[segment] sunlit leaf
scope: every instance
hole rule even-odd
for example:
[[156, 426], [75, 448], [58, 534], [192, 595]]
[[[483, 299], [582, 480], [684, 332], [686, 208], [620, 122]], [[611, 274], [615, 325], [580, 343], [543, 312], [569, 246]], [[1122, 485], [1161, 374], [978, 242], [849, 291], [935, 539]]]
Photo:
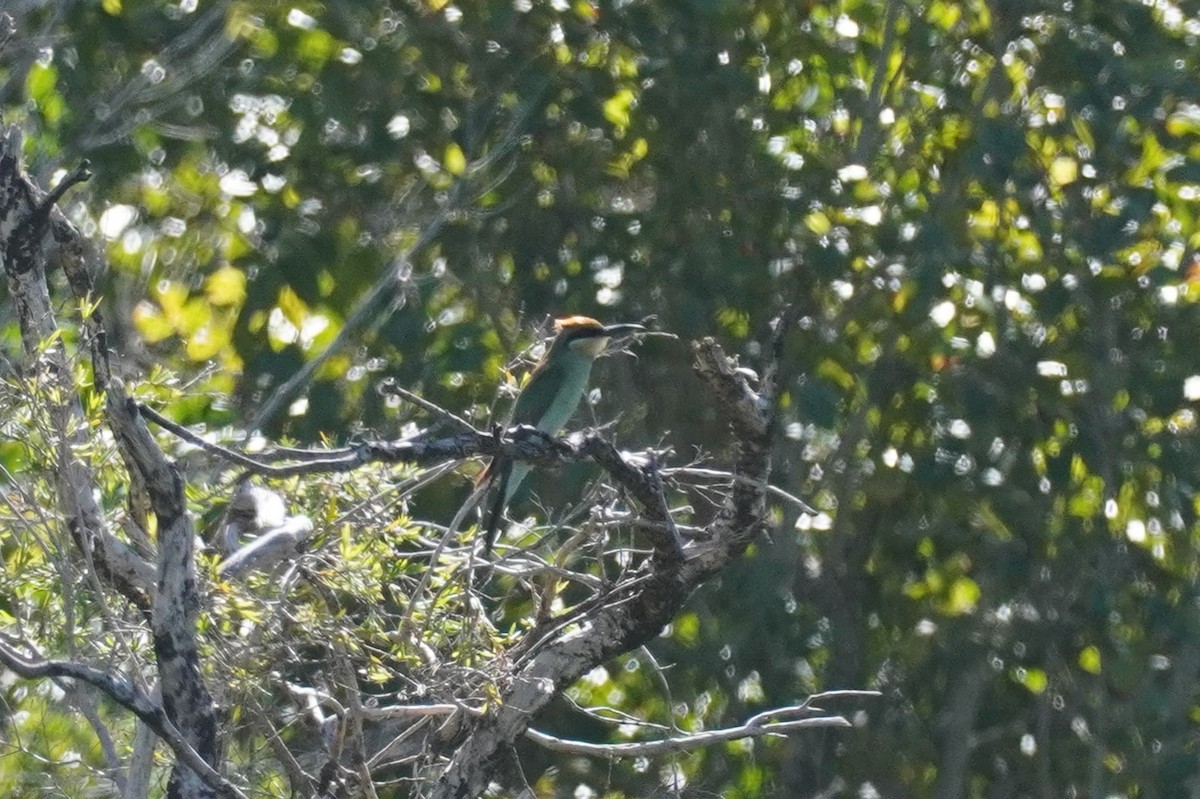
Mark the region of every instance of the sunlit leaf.
[[947, 612], [952, 615], [961, 615], [973, 612], [980, 598], [981, 590], [976, 582], [965, 576], [961, 576], [955, 579], [950, 585], [946, 605]]
[[1085, 671], [1092, 674], [1100, 674], [1101, 670], [1101, 655], [1099, 649], [1094, 646], [1089, 646], [1081, 650], [1078, 659], [1079, 666]]
[[210, 274], [205, 281], [205, 291], [208, 301], [214, 305], [221, 306], [236, 306], [241, 305], [245, 298], [246, 275], [244, 271], [230, 266], [225, 266]]
[[627, 128], [631, 121], [631, 110], [636, 99], [636, 95], [630, 89], [622, 89], [603, 103], [603, 113], [605, 118], [614, 126], [618, 128]]
[[446, 147], [443, 156], [443, 165], [447, 172], [456, 176], [461, 175], [466, 171], [467, 165], [467, 160], [463, 151], [457, 143], [451, 142]]

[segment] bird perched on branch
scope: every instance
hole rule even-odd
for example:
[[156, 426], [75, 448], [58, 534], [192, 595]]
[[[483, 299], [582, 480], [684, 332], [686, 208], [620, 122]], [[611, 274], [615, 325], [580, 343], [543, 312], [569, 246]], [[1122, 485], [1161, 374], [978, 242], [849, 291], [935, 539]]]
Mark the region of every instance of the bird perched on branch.
[[[555, 320], [556, 335], [516, 400], [510, 426], [530, 425], [550, 435], [557, 435], [577, 409], [587, 389], [593, 362], [604, 352], [613, 337], [646, 330], [643, 325], [630, 323], [605, 325], [590, 317], [572, 316]], [[494, 459], [479, 479], [497, 487], [485, 528], [485, 552], [490, 553], [495, 539], [496, 531], [505, 508], [522, 484], [531, 469], [530, 464]]]

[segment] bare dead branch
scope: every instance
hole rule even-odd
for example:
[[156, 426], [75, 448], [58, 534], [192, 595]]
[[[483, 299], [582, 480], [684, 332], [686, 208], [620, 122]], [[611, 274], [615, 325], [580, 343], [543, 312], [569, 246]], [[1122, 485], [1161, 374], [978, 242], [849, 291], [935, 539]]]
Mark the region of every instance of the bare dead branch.
[[[662, 473], [667, 476], [681, 475], [691, 477], [708, 478], [717, 480], [743, 481], [747, 478], [726, 471], [696, 467], [674, 467], [662, 469]], [[807, 515], [818, 515], [819, 512], [802, 499], [773, 484], [766, 487], [767, 492], [794, 506]]]
[[475, 716], [483, 716], [484, 710], [457, 703], [436, 703], [434, 704], [410, 704], [371, 708], [363, 708], [363, 714], [364, 718], [377, 721], [414, 718], [437, 717], [444, 717], [460, 712]]
[[90, 684], [133, 713], [171, 747], [180, 761], [184, 763], [210, 788], [231, 799], [247, 799], [241, 791], [212, 768], [188, 742], [167, 716], [163, 709], [132, 683], [86, 665], [67, 661], [45, 660], [26, 657], [6, 642], [0, 641], [0, 662], [24, 679], [69, 678]]
[[559, 752], [611, 759], [616, 758], [649, 757], [690, 751], [733, 740], [779, 734], [803, 729], [837, 727], [851, 727], [851, 723], [841, 716], [811, 718], [755, 725], [745, 724], [734, 727], [686, 734], [653, 741], [601, 744], [563, 739], [530, 728], [525, 731], [525, 736], [546, 749]]
[[463, 430], [471, 432], [480, 432], [472, 424], [460, 416], [449, 411], [398, 385], [391, 377], [380, 383], [378, 390], [385, 395], [397, 396], [414, 405], [432, 414], [437, 418], [450, 421]]

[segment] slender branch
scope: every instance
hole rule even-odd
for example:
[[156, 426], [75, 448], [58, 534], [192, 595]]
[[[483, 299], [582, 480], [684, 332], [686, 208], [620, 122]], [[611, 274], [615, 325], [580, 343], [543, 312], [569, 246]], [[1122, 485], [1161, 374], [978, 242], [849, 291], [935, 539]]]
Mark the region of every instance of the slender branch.
[[282, 739], [270, 720], [264, 716], [257, 719], [264, 730], [268, 743], [287, 775], [294, 795], [312, 796], [316, 787], [316, 781], [300, 764]]
[[405, 759], [414, 756], [402, 750], [401, 746], [426, 728], [434, 717], [425, 715], [406, 728], [398, 735], [373, 754], [368, 763], [369, 769], [385, 768], [396, 762], [401, 762]]
[[605, 758], [646, 757], [691, 751], [732, 740], [778, 734], [808, 728], [851, 727], [851, 723], [841, 716], [811, 718], [755, 725], [745, 724], [735, 727], [687, 734], [653, 741], [612, 744], [600, 744], [563, 739], [529, 728], [524, 735], [544, 748], [559, 752]]
[[387, 395], [397, 396], [439, 418], [448, 420], [463, 430], [471, 432], [479, 432], [476, 427], [462, 417], [451, 412], [396, 384], [393, 378], [388, 378], [381, 383], [379, 387], [380, 393]]
[[769, 719], [783, 716], [824, 711], [814, 706], [814, 702], [849, 698], [854, 699], [869, 699], [878, 698], [882, 695], [880, 691], [857, 689], [836, 689], [811, 695], [798, 705], [764, 711], [752, 717], [745, 722], [748, 725], [760, 724]]
[[[744, 482], [749, 478], [726, 471], [696, 467], [663, 468], [662, 473], [667, 476], [680, 475]], [[802, 499], [775, 485], [769, 484], [765, 486], [767, 492], [797, 507], [804, 513], [810, 515], [819, 515], [818, 511]]]
[[348, 713], [341, 719], [346, 725], [346, 732], [352, 746], [350, 755], [351, 763], [358, 775], [360, 783], [359, 788], [368, 799], [378, 799], [366, 756], [366, 747], [363, 717], [364, 708], [362, 704], [354, 669], [344, 648], [339, 644], [334, 650], [335, 664], [343, 681], [348, 703]]
[[256, 474], [273, 477], [293, 476], [298, 474], [346, 471], [362, 464], [360, 450], [356, 448], [342, 448], [334, 450], [287, 450], [286, 457], [293, 458], [294, 462], [276, 466], [236, 450], [209, 441], [143, 403], [138, 403], [137, 407], [139, 414], [181, 439], [235, 465], [240, 466]]
[[[827, 727], [846, 727], [853, 726], [842, 716], [823, 716], [792, 719], [788, 717], [820, 712], [813, 703], [819, 701], [848, 698], [878, 698], [881, 692], [870, 690], [835, 690], [812, 695], [797, 705], [771, 709], [757, 714], [738, 726], [715, 730], [692, 733], [682, 733], [658, 740], [612, 744], [602, 744], [564, 739], [533, 729], [526, 729], [525, 736], [551, 751], [611, 759], [615, 758], [646, 757], [664, 754], [684, 752], [733, 740], [779, 734], [801, 729]], [[769, 719], [789, 719], [778, 721]]]
[[671, 512], [667, 498], [665, 487], [662, 480], [661, 472], [656, 459], [652, 459], [645, 471], [655, 495], [657, 510], [656, 517], [665, 523], [675, 549], [676, 554], [682, 557], [684, 549], [684, 543]]
[[[456, 535], [462, 523], [483, 498], [490, 486], [486, 481], [475, 488], [453, 517], [437, 544], [430, 558], [429, 567], [423, 571], [418, 584], [409, 597], [407, 606], [398, 626], [402, 634], [411, 634], [410, 625], [417, 606], [424, 601], [427, 588], [443, 552], [448, 544]], [[430, 613], [426, 620], [426, 625], [432, 617]]]
[[108, 727], [100, 717], [93, 692], [86, 691], [73, 681], [56, 678], [52, 681], [63, 691], [67, 702], [85, 718], [91, 727], [96, 737], [106, 764], [106, 772], [120, 794], [126, 794], [128, 784], [125, 770]]
[[15, 24], [11, 16], [7, 13], [0, 13], [0, 53], [4, 53], [3, 52], [16, 29]]
[[377, 721], [413, 718], [434, 717], [444, 717], [459, 712], [464, 712], [470, 715], [479, 716], [483, 715], [483, 710], [462, 704], [452, 703], [435, 703], [433, 704], [417, 704], [370, 708], [365, 706], [362, 710], [363, 717], [368, 720]]

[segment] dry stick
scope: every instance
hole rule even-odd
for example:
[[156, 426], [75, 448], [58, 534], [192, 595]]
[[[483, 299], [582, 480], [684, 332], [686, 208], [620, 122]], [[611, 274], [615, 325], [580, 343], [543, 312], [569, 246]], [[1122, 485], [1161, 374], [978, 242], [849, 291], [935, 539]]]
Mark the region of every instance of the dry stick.
[[115, 784], [119, 793], [124, 796], [128, 787], [125, 771], [113, 740], [111, 732], [99, 715], [94, 695], [79, 689], [75, 684], [59, 679], [52, 680], [62, 690], [66, 701], [71, 708], [81, 714], [92, 728], [98, 742], [107, 767], [106, 774]]
[[[374, 754], [367, 763], [369, 769], [375, 769], [386, 768], [394, 763], [386, 760], [395, 753], [399, 754], [399, 748], [411, 738], [428, 726], [431, 720], [431, 716], [424, 716], [406, 728]], [[402, 758], [395, 763], [401, 762], [408, 758]]]
[[464, 430], [483, 435], [475, 426], [460, 416], [396, 384], [390, 377], [379, 386], [380, 393], [397, 396], [439, 418], [447, 419]]
[[[746, 483], [749, 479], [727, 471], [696, 467], [663, 468], [662, 473], [671, 476], [676, 474], [725, 480], [726, 479]], [[768, 484], [763, 487], [770, 493], [797, 507], [804, 513], [808, 515], [818, 515], [819, 512], [802, 499], [775, 485]]]
[[661, 476], [661, 472], [657, 463], [657, 459], [652, 459], [647, 469], [647, 475], [657, 500], [656, 510], [662, 521], [666, 526], [678, 553], [682, 558], [685, 545], [671, 512], [666, 496], [665, 488]]
[[841, 716], [812, 718], [755, 725], [746, 724], [735, 727], [688, 734], [654, 741], [613, 744], [600, 744], [563, 739], [529, 728], [525, 730], [525, 736], [541, 746], [553, 751], [606, 758], [648, 757], [664, 754], [685, 752], [727, 741], [782, 733], [806, 728], [831, 727], [852, 727], [851, 723]]
[[572, 710], [604, 724], [628, 726], [662, 732], [677, 731], [679, 728], [646, 720], [626, 711], [606, 705], [598, 705], [582, 706], [568, 694], [562, 697]]
[[312, 795], [316, 786], [316, 780], [305, 771], [280, 736], [278, 732], [270, 722], [264, 720], [268, 743], [286, 773], [294, 793], [301, 795]]
[[643, 645], [640, 650], [645, 658], [649, 661], [654, 673], [660, 684], [665, 695], [668, 719], [670, 729], [675, 732], [680, 732], [676, 719], [674, 710], [675, 704], [669, 682], [661, 665], [647, 646]]

